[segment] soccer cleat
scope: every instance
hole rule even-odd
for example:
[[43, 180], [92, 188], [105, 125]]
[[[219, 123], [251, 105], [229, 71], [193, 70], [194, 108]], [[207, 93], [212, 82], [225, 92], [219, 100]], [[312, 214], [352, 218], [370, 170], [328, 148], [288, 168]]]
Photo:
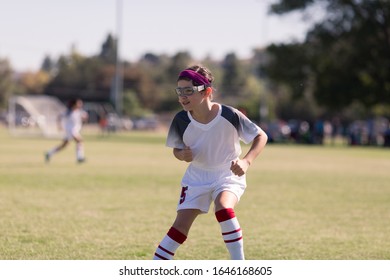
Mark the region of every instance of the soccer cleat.
[[48, 163], [50, 162], [50, 157], [49, 153], [46, 153], [45, 156], [45, 162]]
[[79, 163], [83, 163], [87, 160], [84, 158], [80, 158], [76, 160], [78, 161], [77, 162]]

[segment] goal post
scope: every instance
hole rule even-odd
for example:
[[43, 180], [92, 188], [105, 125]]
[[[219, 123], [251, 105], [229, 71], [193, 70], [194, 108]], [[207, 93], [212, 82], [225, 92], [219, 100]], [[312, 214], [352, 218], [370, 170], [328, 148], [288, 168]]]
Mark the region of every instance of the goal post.
[[63, 136], [63, 131], [58, 128], [58, 116], [66, 110], [65, 106], [58, 98], [44, 95], [37, 96], [14, 96], [9, 98], [8, 103], [8, 127], [11, 134], [17, 136], [41, 136], [49, 138], [59, 138]]

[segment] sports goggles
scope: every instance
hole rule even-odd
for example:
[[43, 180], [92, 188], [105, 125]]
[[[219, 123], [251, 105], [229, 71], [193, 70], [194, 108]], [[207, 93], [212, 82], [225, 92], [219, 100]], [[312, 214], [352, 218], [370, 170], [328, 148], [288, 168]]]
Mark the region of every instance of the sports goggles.
[[177, 87], [175, 90], [176, 94], [180, 97], [187, 97], [192, 95], [196, 92], [202, 91], [206, 89], [205, 85], [199, 85], [201, 86], [183, 87]]

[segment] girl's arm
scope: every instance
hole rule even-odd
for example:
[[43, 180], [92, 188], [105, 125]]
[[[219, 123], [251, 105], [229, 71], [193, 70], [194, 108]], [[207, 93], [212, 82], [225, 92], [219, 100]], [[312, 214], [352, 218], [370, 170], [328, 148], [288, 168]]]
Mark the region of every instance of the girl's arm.
[[261, 131], [254, 139], [250, 148], [246, 155], [241, 159], [232, 162], [231, 167], [232, 172], [236, 175], [241, 176], [245, 174], [251, 164], [255, 159], [262, 151], [267, 142], [268, 138], [268, 137], [264, 131]]
[[191, 148], [186, 146], [184, 149], [180, 149], [176, 148], [173, 149], [173, 153], [176, 158], [181, 161], [191, 162], [193, 159]]

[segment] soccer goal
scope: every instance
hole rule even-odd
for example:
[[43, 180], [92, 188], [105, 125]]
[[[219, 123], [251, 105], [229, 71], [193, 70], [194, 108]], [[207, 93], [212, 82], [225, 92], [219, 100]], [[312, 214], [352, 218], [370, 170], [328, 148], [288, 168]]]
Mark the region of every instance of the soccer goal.
[[11, 134], [18, 136], [41, 136], [51, 138], [59, 138], [63, 136], [63, 131], [59, 129], [57, 121], [59, 114], [65, 112], [66, 108], [64, 104], [59, 99], [55, 97], [41, 95], [39, 96], [14, 96], [9, 99], [8, 106], [8, 127]]

